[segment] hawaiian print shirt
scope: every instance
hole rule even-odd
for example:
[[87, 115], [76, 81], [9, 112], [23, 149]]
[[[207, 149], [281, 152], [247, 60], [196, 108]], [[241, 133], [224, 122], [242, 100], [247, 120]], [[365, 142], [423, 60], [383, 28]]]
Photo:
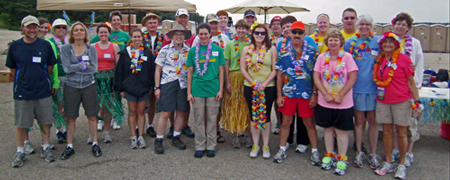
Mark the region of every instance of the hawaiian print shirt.
[[[164, 46], [160, 51], [155, 61], [156, 64], [162, 67], [162, 75], [160, 85], [164, 84], [178, 80], [179, 80], [180, 88], [183, 89], [187, 88], [187, 65], [186, 67], [187, 53], [190, 48], [183, 42], [183, 47], [181, 51], [177, 52], [177, 51], [172, 42], [171, 44]], [[176, 62], [174, 61], [175, 53], [178, 53], [178, 59]]]

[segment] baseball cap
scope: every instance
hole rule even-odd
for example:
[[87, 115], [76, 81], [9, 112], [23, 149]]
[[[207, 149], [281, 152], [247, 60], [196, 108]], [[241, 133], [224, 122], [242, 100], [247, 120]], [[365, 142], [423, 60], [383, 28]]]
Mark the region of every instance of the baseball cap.
[[209, 22], [213, 22], [214, 21], [219, 22], [219, 19], [217, 15], [212, 13], [210, 15], [209, 13], [206, 17], [206, 20], [209, 24]]
[[255, 11], [254, 11], [250, 9], [246, 11], [245, 10], [244, 17], [244, 18], [248, 16], [255, 16], [256, 15]]
[[270, 24], [272, 24], [274, 20], [275, 21], [280, 21], [283, 19], [279, 16], [275, 16], [275, 18], [274, 16], [270, 22]]
[[181, 8], [177, 10], [175, 17], [177, 17], [184, 14], [185, 16], [186, 14], [189, 18], [189, 14], [187, 10], [188, 9]]
[[34, 23], [34, 24], [39, 25], [40, 25], [39, 20], [34, 16], [29, 15], [25, 17], [24, 17], [21, 22], [22, 27], [23, 26], [27, 26]]
[[294, 22], [291, 26], [291, 30], [296, 29], [298, 29], [305, 30], [305, 26], [302, 21], [298, 21]]

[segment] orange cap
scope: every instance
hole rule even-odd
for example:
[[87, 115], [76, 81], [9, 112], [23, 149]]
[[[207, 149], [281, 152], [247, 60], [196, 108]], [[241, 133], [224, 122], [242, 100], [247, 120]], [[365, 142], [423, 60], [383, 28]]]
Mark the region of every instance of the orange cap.
[[294, 22], [291, 26], [291, 30], [296, 29], [298, 29], [305, 30], [305, 26], [302, 21], [298, 21]]

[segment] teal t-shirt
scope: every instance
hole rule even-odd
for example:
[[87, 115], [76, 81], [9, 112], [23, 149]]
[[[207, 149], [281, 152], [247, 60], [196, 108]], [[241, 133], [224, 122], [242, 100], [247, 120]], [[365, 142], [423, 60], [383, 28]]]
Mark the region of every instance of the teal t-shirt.
[[[219, 65], [225, 65], [226, 63], [223, 52], [223, 49], [217, 45], [213, 43], [212, 45], [212, 49], [209, 62], [207, 67], [207, 71], [201, 77], [198, 73], [195, 66], [195, 56], [196, 47], [191, 48], [189, 51], [187, 60], [186, 65], [194, 67], [194, 71], [193, 75], [191, 88], [191, 92], [194, 97], [215, 97], [219, 91], [220, 87], [219, 78]], [[199, 62], [200, 70], [204, 71], [203, 65], [205, 61], [206, 56], [207, 46], [200, 45], [199, 54], [200, 52], [199, 58]]]
[[[239, 59], [237, 59], [236, 54], [237, 52], [235, 50], [235, 44], [237, 40], [233, 40], [226, 44], [224, 52], [225, 59], [229, 59], [230, 60], [229, 65], [229, 71], [239, 71], [240, 69], [240, 63], [237, 63], [241, 60]], [[240, 55], [239, 57], [243, 56], [242, 55], [242, 49], [248, 44], [244, 41], [242, 42], [238, 41], [239, 50], [238, 51]]]
[[[125, 32], [121, 30], [120, 30], [117, 32], [111, 31], [110, 38], [109, 37], [110, 41], [111, 42], [118, 45], [121, 51], [122, 50], [126, 47], [127, 42], [131, 39], [129, 35]], [[95, 35], [90, 41], [91, 44], [100, 41], [99, 36], [97, 35]]]

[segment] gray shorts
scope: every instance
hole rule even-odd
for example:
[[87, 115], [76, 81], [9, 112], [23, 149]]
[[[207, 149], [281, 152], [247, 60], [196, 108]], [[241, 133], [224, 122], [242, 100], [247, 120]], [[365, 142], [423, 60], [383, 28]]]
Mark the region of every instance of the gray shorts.
[[28, 128], [33, 126], [34, 117], [36, 118], [39, 124], [43, 125], [47, 125], [52, 124], [53, 120], [53, 112], [52, 105], [53, 105], [51, 96], [45, 98], [33, 100], [14, 100], [15, 122], [15, 126], [19, 128]]
[[176, 110], [180, 111], [181, 112], [188, 112], [189, 103], [187, 100], [187, 89], [180, 89], [179, 81], [177, 80], [175, 81], [161, 85], [160, 89], [161, 95], [160, 101], [158, 101], [157, 106], [157, 112], [170, 112]]
[[63, 92], [65, 83], [66, 83], [67, 77], [65, 76], [59, 76], [58, 78], [60, 82], [59, 87], [59, 91]]
[[85, 111], [85, 115], [88, 116], [96, 116], [98, 113], [97, 92], [96, 85], [95, 83], [93, 84], [88, 86], [84, 88], [76, 88], [66, 85], [64, 87], [64, 100], [65, 104], [64, 109], [64, 113], [65, 117], [73, 119], [73, 118], [77, 118], [79, 116], [79, 112], [80, 104], [82, 103]]
[[144, 95], [140, 96], [139, 97], [128, 93], [125, 90], [125, 98], [127, 101], [136, 102], [148, 101], [150, 96], [150, 92], [145, 93]]

